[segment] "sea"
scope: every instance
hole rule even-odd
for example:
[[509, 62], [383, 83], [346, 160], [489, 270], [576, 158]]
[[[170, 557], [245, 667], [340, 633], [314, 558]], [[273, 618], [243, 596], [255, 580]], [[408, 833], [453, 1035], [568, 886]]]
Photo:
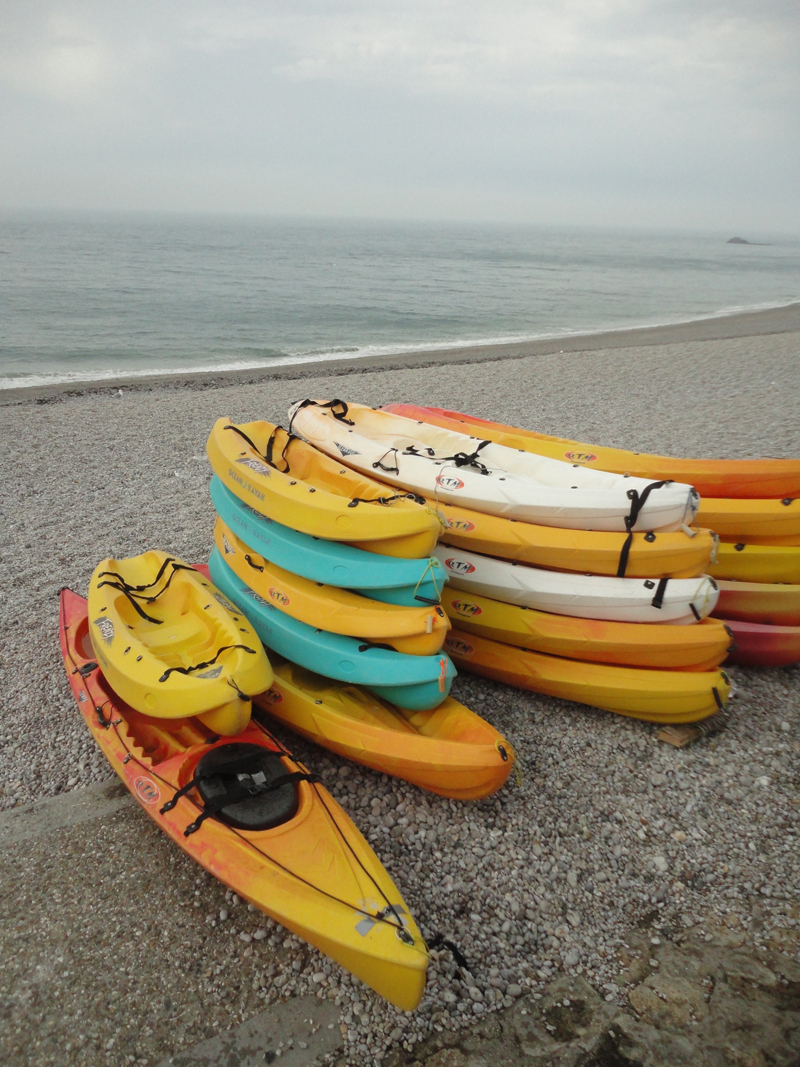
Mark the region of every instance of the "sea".
[[[115, 379], [119, 377], [256, 368], [419, 350], [511, 342], [672, 323], [780, 306], [800, 300], [800, 238], [780, 235], [641, 231], [538, 226], [181, 216], [21, 214], [0, 216], [0, 388]], [[751, 244], [727, 244], [732, 236], [744, 236]]]

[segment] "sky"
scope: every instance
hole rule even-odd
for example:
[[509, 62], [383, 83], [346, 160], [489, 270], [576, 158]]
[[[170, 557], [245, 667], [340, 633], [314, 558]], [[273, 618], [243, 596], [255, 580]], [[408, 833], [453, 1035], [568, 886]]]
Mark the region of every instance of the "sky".
[[0, 208], [194, 212], [715, 229], [732, 234], [800, 233], [800, 6], [796, 0], [317, 0], [207, 2], [203, 0], [0, 0]]

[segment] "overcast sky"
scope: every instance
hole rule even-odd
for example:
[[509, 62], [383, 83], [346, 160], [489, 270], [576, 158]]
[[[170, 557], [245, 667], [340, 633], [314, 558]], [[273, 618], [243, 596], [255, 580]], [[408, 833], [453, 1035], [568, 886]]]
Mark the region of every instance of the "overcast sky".
[[259, 2], [186, 0], [0, 0], [0, 206], [493, 220], [720, 229], [732, 233], [800, 232], [800, 1], [796, 0], [318, 0]]

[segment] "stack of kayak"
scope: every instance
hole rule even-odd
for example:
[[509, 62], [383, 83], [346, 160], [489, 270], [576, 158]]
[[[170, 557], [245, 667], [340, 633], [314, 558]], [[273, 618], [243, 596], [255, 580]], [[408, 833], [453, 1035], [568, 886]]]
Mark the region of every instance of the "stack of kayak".
[[409, 492], [387, 493], [386, 487], [335, 462], [273, 424], [258, 422], [236, 425], [223, 418], [214, 425], [206, 446], [214, 473], [209, 491], [217, 514], [209, 570], [210, 578], [251, 622], [270, 655], [279, 682], [256, 699], [262, 710], [319, 744], [373, 768], [401, 776], [429, 790], [458, 799], [477, 799], [498, 790], [508, 777], [513, 760], [512, 748], [492, 726], [448, 695], [456, 672], [443, 647], [450, 625], [440, 600], [446, 572], [432, 552], [442, 525], [437, 515]]
[[358, 475], [379, 478], [396, 493], [412, 493], [442, 515], [443, 527], [434, 555], [449, 578], [442, 602], [455, 628], [447, 634], [445, 648], [460, 667], [515, 685], [653, 721], [688, 722], [711, 716], [724, 707], [730, 690], [726, 675], [718, 669], [732, 641], [724, 623], [706, 618], [717, 604], [717, 585], [705, 573], [715, 543], [710, 533], [692, 528], [700, 500], [692, 485], [611, 474], [515, 449], [423, 421], [340, 401], [304, 400], [289, 410], [289, 431]]
[[453, 411], [392, 404], [386, 409], [438, 427], [475, 435], [533, 455], [572, 462], [581, 466], [630, 476], [691, 482], [701, 495], [696, 521], [719, 536], [719, 544], [708, 572], [719, 584], [719, 599], [713, 615], [725, 620], [732, 632], [736, 646], [728, 662], [754, 666], [784, 666], [800, 661], [800, 459], [765, 459], [743, 460], [681, 459], [596, 446], [503, 425]]
[[207, 447], [215, 473], [210, 492], [217, 514], [210, 565], [191, 565], [159, 551], [100, 563], [91, 578], [88, 601], [67, 589], [61, 592], [60, 642], [70, 684], [84, 720], [113, 767], [154, 822], [203, 866], [268, 915], [323, 951], [399, 1008], [413, 1010], [423, 995], [428, 949], [396, 886], [354, 824], [312, 772], [296, 761], [269, 729], [273, 718], [335, 752], [445, 796], [464, 800], [486, 797], [504, 785], [514, 763], [513, 749], [491, 725], [448, 695], [456, 671], [442, 647], [450, 625], [439, 600], [446, 575], [432, 552], [442, 523], [411, 492], [387, 493], [384, 486], [355, 474], [266, 422], [236, 426], [221, 418], [211, 433]]

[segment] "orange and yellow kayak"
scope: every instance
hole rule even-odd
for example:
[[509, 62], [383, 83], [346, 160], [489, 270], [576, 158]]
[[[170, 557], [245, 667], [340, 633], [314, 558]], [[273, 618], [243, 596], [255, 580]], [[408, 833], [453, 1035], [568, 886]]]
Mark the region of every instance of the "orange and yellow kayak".
[[323, 786], [262, 727], [252, 722], [235, 739], [218, 737], [197, 718], [157, 719], [136, 712], [115, 694], [97, 664], [90, 635], [86, 600], [66, 589], [60, 599], [60, 643], [70, 685], [88, 729], [118, 775], [152, 820], [198, 863], [262, 911], [336, 961], [397, 1007], [410, 1012], [418, 1005], [424, 988], [428, 957], [426, 945], [396, 886], [354, 823]]
[[726, 706], [730, 690], [727, 675], [719, 669], [701, 672], [649, 670], [584, 662], [536, 653], [463, 632], [452, 630], [444, 646], [458, 667], [517, 687], [649, 721], [665, 723], [693, 722], [709, 717]]
[[433, 793], [459, 800], [476, 800], [493, 794], [505, 783], [515, 762], [513, 748], [494, 727], [462, 704], [449, 697], [435, 709], [416, 712], [399, 708], [358, 687], [332, 681], [273, 655], [274, 679], [270, 689], [254, 699], [256, 707], [310, 740], [353, 761], [410, 782]]
[[[666, 478], [693, 485], [703, 497], [724, 497], [744, 499], [800, 497], [800, 458], [786, 459], [765, 458], [741, 460], [707, 459], [684, 459], [594, 445], [523, 429], [446, 409], [405, 404], [389, 404], [384, 408], [389, 412], [463, 433], [473, 434], [492, 441], [564, 461], [631, 476], [652, 479]], [[711, 525], [703, 515], [698, 515], [698, 525]]]
[[533, 651], [569, 659], [643, 668], [701, 671], [712, 669], [723, 662], [733, 642], [724, 623], [708, 618], [690, 626], [602, 621], [555, 614], [505, 603], [445, 586], [442, 603], [454, 625], [461, 631]]

